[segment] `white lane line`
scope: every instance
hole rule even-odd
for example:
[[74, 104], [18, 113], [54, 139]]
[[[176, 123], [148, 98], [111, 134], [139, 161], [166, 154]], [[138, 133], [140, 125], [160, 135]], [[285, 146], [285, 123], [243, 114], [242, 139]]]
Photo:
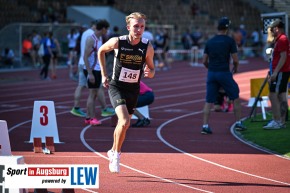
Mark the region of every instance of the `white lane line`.
[[[201, 113], [203, 112], [201, 111], [197, 112], [195, 112], [181, 116], [177, 117], [166, 122], [159, 126], [157, 130], [157, 134], [160, 140], [167, 145], [172, 148], [184, 154], [195, 158], [218, 166], [227, 169], [237, 172], [263, 179], [274, 182], [290, 185], [289, 183], [282, 182], [259, 176], [240, 171], [212, 162], [196, 156], [194, 156], [183, 151], [172, 145], [163, 139], [160, 133], [162, 128], [167, 124], [178, 119], [189, 116]], [[195, 188], [166, 179], [165, 179], [161, 177], [155, 176], [151, 174], [132, 168], [129, 166], [121, 164], [123, 166], [127, 168], [146, 175], [166, 181], [171, 183], [181, 185], [179, 186], [184, 186], [188, 188], [195, 189]], [[199, 99], [201, 100], [195, 100], [186, 102], [162, 106], [161, 108], [163, 108], [171, 106], [175, 106], [193, 103], [204, 101], [204, 99]], [[87, 143], [84, 140], [83, 144], [89, 149], [93, 152], [94, 152], [101, 157], [107, 159], [107, 157], [97, 152], [93, 149], [89, 147]], [[31, 122], [31, 120], [29, 120], [18, 124], [10, 128], [9, 131], [10, 132], [16, 128], [27, 123]], [[57, 113], [57, 115], [68, 113], [70, 111], [64, 111], [66, 112]], [[161, 107], [156, 107], [153, 109], [158, 109]], [[203, 191], [207, 192], [208, 191], [202, 190], [199, 191]], [[274, 154], [270, 152], [269, 152], [267, 153]]]
[[165, 144], [171, 148], [186, 155], [194, 158], [208, 163], [225, 169], [232, 171], [250, 176], [268, 181], [269, 181], [273, 182], [290, 186], [290, 183], [280, 181], [264, 177], [249, 173], [245, 172], [235, 169], [219, 164], [202, 158], [197, 156], [195, 156], [182, 150], [171, 144], [164, 139], [161, 134], [161, 130], [168, 124], [182, 118], [198, 114], [203, 113], [203, 111], [197, 111], [199, 112], [195, 112], [183, 115], [172, 119], [165, 122], [158, 127], [156, 133], [159, 139]]
[[[54, 153], [53, 158], [96, 158], [96, 156], [86, 156], [82, 155], [74, 156], [70, 156], [56, 155]], [[42, 155], [44, 156], [37, 156], [37, 158], [45, 158], [49, 157], [46, 155]], [[35, 153], [34, 155], [24, 155], [22, 156], [29, 157], [35, 157]]]
[[239, 134], [235, 131], [234, 126], [233, 124], [231, 128], [232, 129], [230, 129], [233, 136], [237, 139], [245, 144], [250, 146], [254, 148], [267, 153], [270, 154], [277, 156], [277, 157], [285, 159], [290, 160], [290, 158], [285, 156], [280, 155], [272, 151], [259, 146], [258, 145], [253, 143], [250, 141], [248, 141], [239, 136]]
[[[212, 192], [205, 190], [197, 188], [180, 183], [164, 178], [151, 174], [148, 173], [137, 169], [124, 164], [120, 163], [120, 165], [128, 169], [135, 171], [135, 172], [143, 174], [160, 180], [163, 181], [177, 185], [187, 188], [203, 192], [212, 193]], [[82, 132], [81, 130], [80, 138], [84, 146], [88, 148], [91, 151], [97, 155], [107, 160], [109, 160], [108, 158], [95, 150], [90, 146], [87, 143], [84, 137], [85, 132], [92, 126], [88, 126], [84, 128], [83, 128]]]
[[[18, 127], [19, 127], [27, 123], [32, 122], [32, 120], [29, 120], [25, 121], [15, 125], [8, 130], [8, 132], [10, 132], [17, 128]], [[59, 115], [68, 113], [70, 111], [66, 111], [58, 113], [55, 115]]]

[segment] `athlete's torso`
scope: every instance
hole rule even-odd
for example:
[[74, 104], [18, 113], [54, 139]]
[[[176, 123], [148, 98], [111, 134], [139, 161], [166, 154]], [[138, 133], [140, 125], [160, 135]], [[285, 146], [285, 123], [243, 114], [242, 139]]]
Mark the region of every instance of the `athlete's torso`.
[[139, 84], [140, 82], [141, 76], [143, 73], [143, 69], [146, 58], [146, 54], [149, 41], [147, 40], [149, 39], [142, 38], [140, 42], [139, 43], [135, 45], [131, 45], [129, 42], [128, 36], [126, 35], [124, 36], [120, 36], [119, 39], [118, 53], [114, 61], [113, 71], [112, 78], [112, 84], [115, 84], [121, 87], [125, 87], [130, 89], [139, 88]]
[[[91, 69], [98, 71], [102, 70], [100, 68], [98, 57], [97, 54], [98, 50], [101, 46], [103, 41], [102, 42], [102, 37], [98, 37], [94, 34], [93, 33], [91, 37], [94, 39], [94, 44], [92, 48], [91, 49], [90, 54], [88, 58], [89, 65]], [[84, 69], [86, 69], [86, 67], [84, 64]]]
[[81, 37], [81, 43], [80, 48], [81, 52], [79, 60], [79, 65], [84, 65], [84, 60], [83, 58], [85, 49], [86, 39], [94, 33], [94, 32], [91, 28], [89, 29], [88, 29], [84, 32], [83, 33]]

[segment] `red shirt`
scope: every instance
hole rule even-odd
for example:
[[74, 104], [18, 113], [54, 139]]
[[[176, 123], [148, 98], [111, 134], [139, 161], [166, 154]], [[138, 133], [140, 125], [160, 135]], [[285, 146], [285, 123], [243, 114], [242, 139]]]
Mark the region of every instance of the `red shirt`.
[[22, 52], [23, 54], [27, 54], [31, 52], [30, 51], [32, 50], [32, 45], [31, 41], [30, 41], [26, 39], [25, 39], [22, 44]]
[[287, 56], [286, 60], [284, 64], [280, 70], [280, 72], [286, 72], [290, 71], [290, 56], [289, 45], [289, 41], [286, 35], [283, 33], [278, 36], [275, 42], [273, 55], [272, 66], [273, 72], [276, 67], [277, 67], [280, 57], [280, 53], [286, 51], [286, 56]]

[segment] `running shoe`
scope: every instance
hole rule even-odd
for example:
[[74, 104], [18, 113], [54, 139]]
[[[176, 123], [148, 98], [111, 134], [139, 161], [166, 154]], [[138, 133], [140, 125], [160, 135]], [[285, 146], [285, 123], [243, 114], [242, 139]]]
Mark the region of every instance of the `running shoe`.
[[235, 129], [238, 131], [243, 131], [247, 129], [243, 124], [242, 122], [237, 122], [235, 125]]
[[101, 125], [102, 124], [101, 121], [100, 121], [95, 118], [91, 119], [85, 119], [85, 124], [90, 125], [96, 126], [97, 125]]
[[108, 108], [102, 109], [101, 115], [102, 117], [106, 117], [115, 115], [115, 110], [112, 108], [106, 107]]
[[143, 120], [142, 119], [138, 119], [136, 123], [132, 124], [132, 127], [140, 127], [140, 125], [142, 125]]
[[274, 120], [271, 120], [267, 125], [263, 126], [263, 128], [268, 130], [273, 129], [281, 129], [283, 127], [282, 124]]
[[144, 118], [143, 121], [143, 126], [147, 126], [150, 125], [150, 120], [148, 118]]
[[76, 116], [82, 117], [86, 117], [86, 113], [84, 112], [79, 108], [77, 109], [73, 107], [71, 111], [69, 112], [72, 114]]
[[114, 151], [113, 150], [109, 150], [108, 152], [107, 150], [107, 155], [109, 159], [110, 164], [112, 162], [113, 154], [114, 156]]
[[286, 123], [281, 123], [280, 126], [282, 128], [286, 128], [287, 127]]
[[228, 112], [232, 112], [234, 108], [233, 109], [233, 104], [231, 102], [228, 106], [227, 112], [228, 110]]
[[211, 128], [209, 127], [203, 127], [201, 133], [202, 134], [212, 134]]
[[138, 119], [136, 123], [132, 124], [132, 127], [145, 127], [149, 125], [150, 125], [150, 120], [147, 118], [143, 118], [145, 119]]
[[90, 125], [96, 126], [97, 125], [101, 125], [102, 124], [101, 121], [100, 121], [95, 118], [94, 118], [90, 120]]
[[85, 119], [85, 124], [88, 125], [90, 124], [90, 119]]
[[107, 153], [107, 154], [109, 158], [109, 168], [110, 172], [115, 173], [119, 173], [120, 171], [120, 154], [112, 151], [113, 150], [109, 150]]

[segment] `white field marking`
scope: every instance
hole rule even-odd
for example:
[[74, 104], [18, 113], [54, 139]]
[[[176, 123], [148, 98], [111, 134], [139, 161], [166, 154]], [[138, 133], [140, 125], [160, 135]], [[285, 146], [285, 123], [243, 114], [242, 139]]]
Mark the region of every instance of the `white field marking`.
[[193, 100], [184, 102], [176, 103], [165, 105], [154, 107], [151, 108], [150, 106], [150, 110], [155, 110], [165, 108], [177, 106], [190, 104], [192, 103], [196, 103], [205, 101], [205, 99], [196, 99], [198, 100]]
[[[69, 156], [57, 155], [53, 154], [55, 155], [52, 157], [57, 158], [96, 158], [96, 156], [83, 156], [85, 155], [77, 156]], [[23, 155], [21, 156], [28, 157], [35, 157], [35, 155]], [[37, 158], [47, 158], [47, 156], [43, 155], [44, 156], [39, 155], [41, 156], [37, 156]]]
[[[18, 127], [19, 127], [30, 122], [32, 122], [32, 120], [28, 120], [23, 122], [22, 122], [16, 125], [15, 125], [8, 130], [8, 132], [10, 132], [17, 128]], [[65, 111], [63, 112], [58, 113], [55, 115], [59, 115], [68, 113], [68, 111]]]
[[[159, 82], [154, 83], [150, 84], [152, 86], [157, 84], [158, 85], [164, 85], [162, 84], [169, 85], [170, 85], [169, 80], [174, 80], [181, 79], [177, 81], [180, 83], [185, 81], [183, 77], [190, 76], [191, 78], [192, 72], [190, 71], [184, 71], [186, 72], [181, 72], [177, 74], [169, 76], [171, 77], [169, 79], [168, 76], [162, 76], [158, 78]], [[3, 91], [3, 93], [11, 93], [11, 91], [21, 91], [24, 89], [21, 87], [15, 88], [7, 87], [5, 88], [1, 88], [1, 91]], [[37, 84], [34, 83], [29, 85], [30, 87], [26, 89], [34, 90], [36, 90], [39, 88], [43, 88], [43, 84], [44, 83], [40, 82]], [[61, 85], [64, 88], [69, 88], [72, 84], [73, 86], [75, 85], [74, 82], [60, 81], [62, 82], [58, 82], [57, 85]], [[205, 78], [204, 74], [198, 74], [198, 76], [195, 76], [197, 81], [201, 80], [205, 80]], [[48, 84], [50, 85], [46, 85], [48, 90], [51, 90], [51, 88], [55, 88], [56, 85], [54, 84]], [[21, 93], [21, 95], [28, 93], [31, 93], [28, 91], [24, 91], [26, 92]], [[23, 85], [23, 83], [18, 83], [20, 84], [13, 84], [14, 86], [18, 85]], [[161, 84], [160, 83], [161, 81]]]
[[[195, 86], [189, 85], [191, 86], [172, 87], [165, 89], [161, 89], [157, 91], [158, 93], [160, 92], [172, 90], [176, 90], [179, 89], [197, 87], [194, 85]], [[28, 100], [30, 101], [33, 100], [41, 100], [41, 98], [30, 98], [28, 99], [22, 99], [11, 101], [1, 101], [4, 102], [1, 104], [8, 105], [4, 103], [19, 102], [24, 102]], [[24, 109], [33, 108], [30, 106], [26, 106], [28, 107], [20, 107], [3, 110], [1, 111], [0, 109], [0, 113], [9, 112], [18, 110], [22, 110]], [[178, 95], [179, 96], [193, 95], [196, 94], [200, 93], [204, 93], [207, 91], [203, 90], [205, 91], [191, 92], [189, 92]], [[165, 95], [167, 96], [160, 97], [156, 96], [156, 99], [162, 99], [172, 97], [177, 97], [177, 95]], [[61, 105], [71, 103], [70, 101], [65, 101], [63, 102], [58, 102], [56, 105], [56, 109], [58, 105]], [[240, 96], [245, 95], [250, 93], [249, 89], [248, 91], [240, 92]], [[61, 95], [55, 96], [54, 94], [53, 98], [68, 96], [67, 94], [65, 95]], [[246, 86], [248, 86], [248, 84], [240, 84], [239, 86], [240, 88], [245, 85]], [[48, 97], [47, 95], [46, 97]]]
[[[180, 183], [164, 178], [148, 173], [137, 169], [124, 164], [120, 163], [120, 165], [126, 168], [134, 171], [138, 173], [140, 173], [144, 175], [152, 177], [160, 180], [163, 181], [177, 185], [187, 188], [203, 192], [212, 193], [212, 192], [205, 190], [197, 188]], [[91, 127], [90, 125], [83, 128], [83, 129], [80, 134], [80, 138], [84, 146], [97, 155], [107, 160], [110, 160], [107, 157], [93, 149], [92, 147], [87, 144], [85, 139], [84, 137], [84, 133]]]
[[[0, 110], [0, 114], [1, 113], [7, 112], [20, 110], [32, 108], [32, 106], [28, 106], [24, 107], [20, 107], [3, 110]], [[24, 102], [28, 100], [30, 101], [33, 100], [41, 100], [41, 98], [30, 98], [28, 99], [21, 99], [22, 102]], [[69, 103], [71, 103], [70, 101], [66, 101], [64, 102], [58, 102], [56, 105], [56, 109], [57, 107], [57, 106]], [[195, 92], [191, 92], [189, 93], [185, 93], [180, 95], [180, 96], [189, 95], [198, 94]], [[54, 94], [54, 98], [58, 97], [62, 97], [67, 96], [69, 95], [61, 95], [55, 96]], [[179, 89], [179, 87], [173, 87], [175, 88], [171, 88], [171, 90], [174, 89]], [[161, 99], [164, 97], [156, 97], [156, 99]], [[3, 103], [11, 103], [11, 101], [10, 102], [6, 101], [6, 102], [4, 101]], [[18, 101], [12, 101], [13, 102], [20, 102], [20, 98]], [[174, 97], [177, 95], [171, 95], [170, 96]], [[168, 94], [167, 96], [164, 98], [168, 98]], [[202, 93], [204, 92], [206, 91], [202, 91]], [[199, 91], [198, 93], [200, 93]], [[47, 95], [46, 97], [48, 97]]]
[[94, 193], [98, 193], [98, 192], [84, 188], [80, 188], [86, 191]]
[[[183, 115], [172, 119], [165, 122], [158, 127], [156, 133], [159, 139], [165, 144], [171, 148], [186, 155], [194, 158], [208, 163], [225, 169], [232, 171], [250, 176], [268, 181], [269, 181], [290, 186], [290, 183], [279, 181], [264, 177], [260, 176], [245, 172], [235, 169], [219, 164], [202, 158], [188, 153], [174, 146], [168, 142], [163, 138], [161, 134], [161, 129], [162, 131], [163, 127], [172, 122], [182, 118], [198, 114], [203, 113], [203, 111], [197, 111], [199, 112], [195, 112]], [[272, 154], [271, 152], [270, 154]]]
[[[161, 82], [163, 83], [158, 82], [159, 87], [163, 85], [165, 88], [157, 90], [160, 91], [165, 91], [175, 89], [180, 89], [190, 87], [196, 87], [205, 86], [205, 80], [202, 84], [188, 85], [190, 86], [173, 87], [169, 87], [173, 84], [171, 82], [163, 81]], [[17, 94], [13, 94], [13, 96], [22, 96], [27, 94], [31, 94], [31, 91], [25, 91], [27, 92], [22, 92]], [[195, 79], [196, 81], [201, 82], [206, 79], [205, 78], [202, 74], [202, 78], [199, 78]], [[40, 85], [29, 88], [32, 89], [35, 91], [38, 91], [37, 88], [42, 86]], [[10, 93], [12, 92], [5, 92], [3, 96], [2, 94], [1, 97], [5, 96], [9, 96], [11, 95]], [[183, 78], [182, 80], [177, 81], [173, 82], [176, 84], [184, 82]], [[62, 91], [65, 89], [61, 88], [59, 89], [55, 89], [55, 91]], [[246, 76], [244, 79], [240, 78], [240, 80], [248, 80], [248, 78]], [[158, 83], [152, 83], [151, 86], [154, 85], [155, 85]], [[171, 75], [170, 79], [171, 81], [173, 77]], [[62, 83], [62, 86], [65, 86], [65, 83]], [[45, 92], [50, 92], [51, 94], [51, 91], [42, 91]], [[239, 84], [239, 87], [243, 86], [241, 85], [243, 84]], [[68, 88], [64, 90], [71, 90]], [[178, 77], [180, 77], [180, 74], [178, 74]], [[70, 83], [67, 85], [71, 85]], [[244, 85], [248, 85], [250, 84], [246, 84]], [[20, 87], [19, 89], [21, 89]], [[50, 90], [49, 88], [48, 90]], [[7, 89], [6, 91], [8, 91]], [[15, 92], [15, 89], [14, 90]]]
[[[161, 141], [159, 140], [149, 140], [141, 138], [140, 139], [136, 138], [138, 139], [126, 139], [126, 142], [144, 142], [157, 143], [161, 143]], [[100, 138], [93, 138], [95, 139], [88, 138], [90, 139], [86, 138], [86, 141], [95, 142], [95, 141], [98, 142], [105, 142], [112, 141], [112, 138], [108, 139]]]
[[[23, 91], [23, 87], [18, 87], [20, 88], [16, 90], [20, 90], [21, 92], [16, 93], [13, 93], [13, 96], [17, 96], [30, 95], [33, 91], [35, 92], [39, 91], [40, 88], [43, 88], [43, 85], [38, 85], [40, 86], [33, 86], [26, 89], [28, 90]], [[41, 92], [44, 93], [51, 93], [52, 87], [53, 89], [53, 91], [58, 91], [56, 92], [65, 91], [70, 91], [71, 89], [71, 84], [60, 83], [62, 84], [62, 88], [56, 88], [53, 86], [46, 87], [46, 89]], [[12, 90], [13, 88], [9, 91], [6, 89], [2, 89], [6, 91], [1, 97], [5, 97], [11, 95], [12, 91], [14, 91], [15, 92], [15, 88], [14, 90]], [[31, 89], [32, 91], [30, 91]]]
[[248, 141], [240, 137], [239, 136], [235, 130], [234, 127], [234, 123], [231, 127], [231, 129], [230, 129], [233, 136], [237, 139], [245, 144], [246, 144], [254, 148], [267, 153], [270, 154], [271, 154], [284, 159], [290, 160], [290, 158], [288, 157], [277, 154], [275, 152], [271, 151], [259, 146], [258, 145], [253, 143], [250, 141]]
[[[9, 101], [3, 101], [3, 103], [8, 103], [23, 102], [27, 101], [40, 100], [49, 100], [47, 99], [51, 100], [55, 98], [71, 97], [72, 94], [71, 93], [69, 94], [53, 95], [49, 96], [45, 96], [34, 98], [36, 97], [30, 98], [25, 98], [17, 99]], [[50, 92], [51, 94], [51, 91]]]
[[[157, 135], [161, 141], [170, 147], [189, 156], [193, 157], [212, 164], [221, 167], [238, 172], [246, 174], [251, 176], [255, 176], [255, 175], [232, 169], [207, 160], [205, 160], [196, 156], [194, 156], [183, 151], [173, 146], [167, 142], [161, 137], [160, 132], [163, 126], [172, 121], [176, 120], [176, 119], [188, 116], [198, 114], [203, 112], [201, 111], [197, 112], [195, 112], [185, 115], [184, 115], [171, 120], [164, 123], [159, 127], [157, 131]], [[198, 100], [186, 102], [162, 106], [161, 108], [165, 108], [169, 106], [175, 106], [182, 105], [190, 103], [201, 102], [199, 101], [204, 101], [204, 99], [199, 99], [201, 100]], [[9, 131], [10, 132], [16, 128], [31, 121], [32, 120], [28, 120], [28, 121], [23, 122], [16, 125], [10, 128]], [[85, 146], [89, 149], [94, 152], [94, 150], [86, 143], [82, 141]], [[96, 153], [96, 154], [103, 158], [108, 159], [108, 158], [97, 152]], [[181, 184], [174, 182], [172, 182], [172, 183], [187, 187], [186, 185]], [[66, 112], [57, 113], [57, 115], [68, 113], [68, 111], [64, 111]], [[81, 132], [81, 140], [83, 140], [83, 135]], [[123, 166], [128, 168], [131, 169], [129, 166], [126, 166], [122, 164]], [[163, 179], [163, 178], [156, 176], [159, 179]], [[153, 109], [159, 109], [159, 107], [157, 107]], [[271, 154], [273, 154], [270, 152], [266, 152]], [[136, 171], [136, 170], [132, 168], [132, 170]], [[108, 119], [110, 118], [106, 118], [103, 120]], [[269, 179], [267, 180], [274, 181], [270, 179]], [[148, 174], [149, 176], [152, 174]], [[164, 179], [165, 181], [168, 179]], [[147, 176], [147, 173], [143, 173], [146, 174]], [[260, 178], [264, 179], [263, 177]], [[280, 183], [279, 181], [276, 182]], [[288, 185], [290, 184], [285, 183]]]
[[[191, 95], [203, 93], [207, 92], [204, 90], [200, 90], [202, 91], [197, 91], [191, 92], [181, 93], [177, 95], [176, 94], [170, 95], [161, 96], [161, 97], [156, 96], [155, 98], [158, 99], [163, 99], [173, 97], [177, 97]], [[20, 99], [12, 101], [1, 101], [3, 102], [2, 104], [6, 105], [6, 106], [10, 104], [8, 103], [24, 102], [30, 100], [28, 101], [35, 100], [39, 100], [46, 99], [48, 96], [44, 97], [40, 97], [36, 99], [37, 98]], [[17, 105], [19, 107], [4, 110], [0, 110], [0, 113], [8, 112], [17, 110], [21, 110], [31, 108], [31, 106], [24, 107], [20, 107]], [[51, 96], [51, 100], [53, 98], [65, 97], [70, 95], [67, 94], [61, 94], [63, 95]], [[240, 96], [245, 95], [249, 95], [250, 91], [249, 90], [240, 93]], [[58, 102], [56, 107], [60, 105], [66, 104], [71, 102], [70, 101], [66, 101], [64, 102]], [[171, 90], [175, 89], [175, 90], [180, 88], [170, 88]], [[163, 89], [161, 92], [164, 91]], [[160, 91], [159, 89], [158, 92]], [[4, 104], [7, 103], [9, 104]], [[189, 88], [191, 88], [190, 86]]]
[[34, 108], [32, 107], [34, 106], [27, 106], [25, 107], [20, 107], [8, 109], [0, 111], [0, 113], [11, 112], [12, 111], [13, 112], [21, 110], [30, 109]]
[[[196, 100], [195, 100], [184, 102], [177, 103], [166, 105], [155, 107], [150, 107], [151, 110], [161, 109], [162, 108], [172, 107], [176, 106], [189, 104], [191, 103], [202, 102], [206, 100], [204, 99], [198, 99]], [[32, 106], [27, 106], [25, 107], [21, 107], [10, 109], [5, 110], [1, 111], [0, 109], [0, 113], [9, 112], [14, 111], [12, 112], [26, 109], [30, 109], [34, 107]], [[54, 107], [57, 109], [58, 109], [58, 105], [60, 104], [69, 103], [71, 102], [60, 102], [56, 104], [59, 104]], [[167, 96], [161, 97], [156, 97], [156, 99], [160, 99], [169, 98], [168, 96], [169, 96], [168, 94]], [[240, 94], [244, 94], [249, 92], [243, 92]], [[174, 97], [177, 95], [169, 95], [172, 97]], [[244, 102], [244, 104], [248, 104], [248, 102]], [[98, 108], [101, 106], [96, 106], [96, 108]], [[190, 94], [196, 94], [194, 93], [196, 92], [192, 93]]]

